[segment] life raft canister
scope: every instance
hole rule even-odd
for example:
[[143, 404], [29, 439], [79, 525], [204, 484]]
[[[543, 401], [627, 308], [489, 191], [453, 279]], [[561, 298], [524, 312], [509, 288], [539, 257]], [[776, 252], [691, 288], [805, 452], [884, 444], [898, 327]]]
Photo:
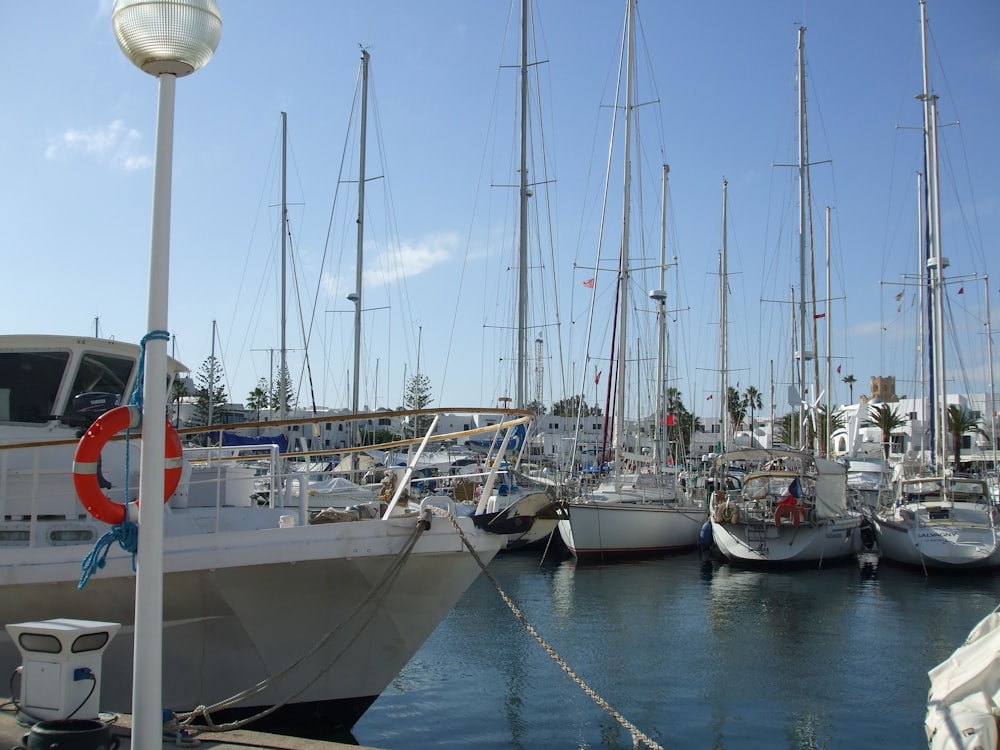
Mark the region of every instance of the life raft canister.
[[[138, 406], [127, 405], [114, 408], [101, 415], [84, 434], [77, 446], [72, 467], [74, 488], [79, 499], [88, 512], [96, 519], [112, 525], [122, 523], [126, 517], [125, 506], [110, 499], [103, 492], [99, 484], [97, 467], [101, 451], [114, 435], [126, 429], [137, 429], [141, 423], [141, 412]], [[166, 419], [165, 444], [164, 503], [172, 496], [180, 481], [183, 451], [180, 439], [174, 427]]]

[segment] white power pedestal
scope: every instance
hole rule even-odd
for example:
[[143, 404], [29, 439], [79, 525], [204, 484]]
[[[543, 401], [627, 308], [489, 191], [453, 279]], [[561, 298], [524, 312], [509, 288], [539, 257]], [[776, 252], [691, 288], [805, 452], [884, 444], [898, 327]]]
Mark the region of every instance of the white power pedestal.
[[28, 715], [39, 720], [56, 720], [69, 718], [88, 719], [99, 719], [100, 683], [102, 656], [106, 646], [122, 626], [116, 623], [61, 618], [42, 621], [7, 624], [6, 629], [22, 655], [21, 688], [19, 707]]

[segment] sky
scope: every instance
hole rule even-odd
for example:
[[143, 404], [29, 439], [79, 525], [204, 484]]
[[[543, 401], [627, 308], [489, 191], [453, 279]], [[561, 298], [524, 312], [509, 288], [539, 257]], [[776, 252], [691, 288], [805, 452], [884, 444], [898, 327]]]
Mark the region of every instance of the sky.
[[[215, 56], [203, 69], [176, 81], [168, 311], [173, 353], [197, 375], [210, 356], [218, 358], [230, 399], [238, 402], [272, 372], [281, 352], [281, 243], [279, 239], [281, 112], [287, 113], [285, 351], [301, 405], [350, 407], [353, 393], [354, 305], [345, 298], [356, 286], [359, 143], [357, 94], [362, 48], [370, 53], [359, 407], [398, 407], [414, 373], [426, 374], [435, 406], [488, 406], [514, 394], [512, 279], [516, 276], [517, 86], [519, 4], [516, 0], [377, 0], [349, 3], [220, 1], [223, 31]], [[643, 156], [632, 176], [645, 213], [629, 220], [640, 241], [628, 338], [637, 337], [631, 355], [649, 370], [657, 344], [639, 340], [657, 329], [646, 291], [659, 287], [662, 163], [670, 166], [666, 217], [667, 379], [696, 415], [713, 415], [720, 391], [719, 258], [724, 243], [728, 262], [728, 384], [771, 392], [782, 412], [793, 354], [791, 294], [798, 286], [797, 82], [797, 30], [804, 25], [807, 113], [820, 354], [834, 372], [826, 391], [836, 404], [867, 393], [873, 375], [894, 375], [899, 396], [918, 393], [916, 287], [918, 182], [923, 162], [919, 1], [792, 2], [638, 0], [637, 110]], [[125, 59], [112, 34], [110, 0], [0, 4], [0, 54], [6, 63], [0, 119], [0, 217], [6, 281], [0, 303], [4, 332], [100, 335], [135, 342], [146, 333], [157, 82]], [[622, 169], [608, 157], [625, 3], [609, 0], [535, 0], [533, 8], [531, 218], [542, 260], [531, 262], [530, 400], [556, 401], [582, 390], [591, 401], [603, 401], [609, 352], [608, 313], [621, 225]], [[992, 0], [929, 0], [930, 79], [939, 106], [942, 237], [948, 279], [950, 388], [983, 391], [989, 382], [985, 276], [989, 275], [993, 329], [997, 328], [1000, 168], [1000, 4]], [[600, 221], [606, 174], [608, 215]]]

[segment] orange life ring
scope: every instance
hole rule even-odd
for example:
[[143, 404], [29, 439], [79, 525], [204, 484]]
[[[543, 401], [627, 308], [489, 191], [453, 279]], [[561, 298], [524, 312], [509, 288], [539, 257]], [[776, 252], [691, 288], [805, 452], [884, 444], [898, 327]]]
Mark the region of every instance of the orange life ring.
[[775, 526], [780, 526], [783, 518], [787, 516], [791, 521], [793, 526], [798, 527], [802, 519], [802, 509], [795, 505], [789, 504], [779, 504], [775, 510], [774, 521]]
[[[101, 415], [84, 434], [76, 448], [72, 468], [75, 491], [82, 504], [94, 518], [109, 524], [121, 524], [126, 516], [125, 506], [110, 499], [103, 492], [99, 484], [97, 468], [101, 450], [115, 434], [124, 430], [137, 428], [141, 423], [141, 413], [138, 406], [118, 406]], [[179, 484], [182, 467], [182, 445], [176, 431], [167, 419], [165, 437], [164, 503], [171, 497]]]

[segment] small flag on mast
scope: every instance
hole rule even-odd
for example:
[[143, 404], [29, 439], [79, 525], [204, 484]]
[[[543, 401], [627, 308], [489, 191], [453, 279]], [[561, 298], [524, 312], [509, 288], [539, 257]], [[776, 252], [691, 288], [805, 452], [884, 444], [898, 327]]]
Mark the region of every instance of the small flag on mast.
[[594, 288], [595, 284], [595, 278], [591, 278], [589, 279], [584, 281], [583, 284], [586, 288]]

